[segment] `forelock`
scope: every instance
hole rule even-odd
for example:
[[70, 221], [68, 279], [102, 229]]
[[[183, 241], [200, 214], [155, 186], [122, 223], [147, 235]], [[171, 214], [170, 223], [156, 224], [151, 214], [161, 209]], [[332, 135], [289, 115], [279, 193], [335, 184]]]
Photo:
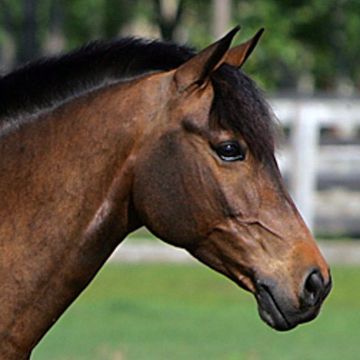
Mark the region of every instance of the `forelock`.
[[228, 65], [223, 65], [211, 75], [211, 79], [214, 90], [214, 97], [212, 105], [210, 117], [212, 126], [216, 125], [241, 135], [255, 157], [260, 160], [274, 156], [276, 128], [274, 117], [267, 103], [253, 81], [240, 70]]

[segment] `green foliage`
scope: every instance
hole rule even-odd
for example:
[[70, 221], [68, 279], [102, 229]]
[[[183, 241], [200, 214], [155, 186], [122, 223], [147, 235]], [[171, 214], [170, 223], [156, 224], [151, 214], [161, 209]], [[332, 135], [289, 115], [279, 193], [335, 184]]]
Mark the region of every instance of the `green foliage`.
[[243, 0], [235, 2], [234, 18], [246, 28], [254, 29], [264, 25], [266, 32], [260, 48], [257, 52], [256, 60], [252, 60], [251, 71], [255, 71], [267, 86], [275, 89], [296, 87], [302, 75], [309, 75], [313, 77], [317, 90], [333, 90], [339, 77], [352, 77], [359, 71], [354, 69], [359, 66], [349, 60], [354, 53], [359, 51], [356, 41], [348, 42], [348, 33], [357, 34], [360, 30], [359, 24], [360, 2], [350, 0], [337, 1], [308, 0], [286, 1]]
[[34, 360], [50, 359], [54, 360], [77, 359], [105, 360], [118, 359], [126, 360], [157, 359], [187, 360], [196, 359], [221, 360], [244, 359], [268, 360], [272, 359], [293, 360], [313, 359], [320, 360], [353, 360], [358, 348], [358, 328], [360, 320], [360, 268], [333, 268], [333, 274], [335, 286], [318, 319], [285, 333], [276, 332], [263, 324], [259, 318], [253, 297], [219, 275], [201, 265], [127, 265], [111, 264], [106, 266], [92, 284], [60, 320], [39, 345], [33, 355]]
[[[360, 48], [357, 44], [360, 31], [360, 0], [232, 0], [231, 21], [229, 27], [239, 24], [243, 27], [239, 39], [244, 39], [250, 36], [261, 27], [265, 27], [266, 31], [255, 54], [246, 66], [246, 71], [255, 76], [266, 89], [278, 90], [298, 87], [304, 77], [312, 79], [317, 91], [334, 91], [340, 82], [344, 80], [358, 87], [360, 83], [360, 65], [357, 60], [360, 55]], [[160, 27], [160, 20], [156, 10], [156, 0], [37, 0], [38, 39], [44, 48], [51, 28], [50, 8], [55, 1], [59, 2], [58, 9], [63, 13], [62, 26], [66, 49], [74, 48], [96, 38], [111, 38], [121, 33], [131, 35], [126, 29], [138, 27], [145, 36], [148, 30], [154, 37], [154, 29]], [[199, 49], [213, 41], [212, 33], [213, 9], [211, 0], [176, 0], [184, 5], [174, 32], [174, 40], [187, 43]], [[24, 0], [0, 0], [0, 46], [6, 43], [5, 36], [10, 36], [19, 48], [21, 35], [24, 30]]]

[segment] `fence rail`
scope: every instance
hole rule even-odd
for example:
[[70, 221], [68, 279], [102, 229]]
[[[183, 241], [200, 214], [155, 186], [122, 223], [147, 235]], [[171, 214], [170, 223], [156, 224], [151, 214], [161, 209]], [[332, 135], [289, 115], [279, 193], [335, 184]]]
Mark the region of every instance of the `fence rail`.
[[[130, 239], [117, 247], [117, 248], [109, 260], [113, 262], [128, 263], [160, 262], [171, 263], [196, 263], [196, 260], [188, 253], [186, 251], [155, 240], [151, 241], [144, 239]], [[360, 242], [332, 241], [323, 241], [319, 243], [320, 249], [331, 266], [337, 264], [344, 265], [360, 265]]]
[[[290, 146], [286, 161], [283, 162], [289, 177], [290, 189], [295, 202], [308, 225], [313, 229], [314, 223], [314, 201], [318, 176], [319, 175], [320, 131], [323, 127], [337, 127], [343, 135], [349, 134], [360, 128], [360, 99], [354, 98], [345, 99], [339, 98], [330, 99], [326, 98], [322, 99], [318, 98], [308, 99], [273, 98], [270, 102], [276, 116], [284, 126], [290, 127]], [[352, 145], [351, 147], [345, 146], [338, 146], [336, 152], [338, 158], [360, 160], [360, 146]], [[330, 151], [334, 152], [334, 146]], [[360, 171], [354, 167], [354, 171]], [[327, 153], [329, 156], [329, 147]]]

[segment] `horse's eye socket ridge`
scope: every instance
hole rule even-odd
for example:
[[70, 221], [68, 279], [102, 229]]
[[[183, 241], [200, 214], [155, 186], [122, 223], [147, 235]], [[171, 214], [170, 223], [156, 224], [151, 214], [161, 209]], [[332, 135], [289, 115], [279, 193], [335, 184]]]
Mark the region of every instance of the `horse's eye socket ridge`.
[[240, 142], [234, 141], [227, 141], [216, 145], [215, 147], [215, 151], [220, 158], [224, 161], [241, 161], [245, 160], [245, 151], [239, 143]]

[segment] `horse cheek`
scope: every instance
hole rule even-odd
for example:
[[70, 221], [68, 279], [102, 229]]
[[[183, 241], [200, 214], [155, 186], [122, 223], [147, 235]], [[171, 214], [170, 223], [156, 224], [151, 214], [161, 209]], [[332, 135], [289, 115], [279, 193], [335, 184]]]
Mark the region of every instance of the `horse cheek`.
[[143, 160], [139, 165], [135, 175], [134, 190], [134, 201], [136, 210], [146, 227], [157, 236], [168, 243], [178, 246], [184, 247], [188, 244], [193, 242], [198, 236], [198, 223], [193, 213], [193, 209], [191, 205], [192, 200], [188, 195], [187, 189], [189, 186], [188, 168], [184, 159], [184, 154], [175, 134], [167, 136], [151, 153], [150, 156]]

